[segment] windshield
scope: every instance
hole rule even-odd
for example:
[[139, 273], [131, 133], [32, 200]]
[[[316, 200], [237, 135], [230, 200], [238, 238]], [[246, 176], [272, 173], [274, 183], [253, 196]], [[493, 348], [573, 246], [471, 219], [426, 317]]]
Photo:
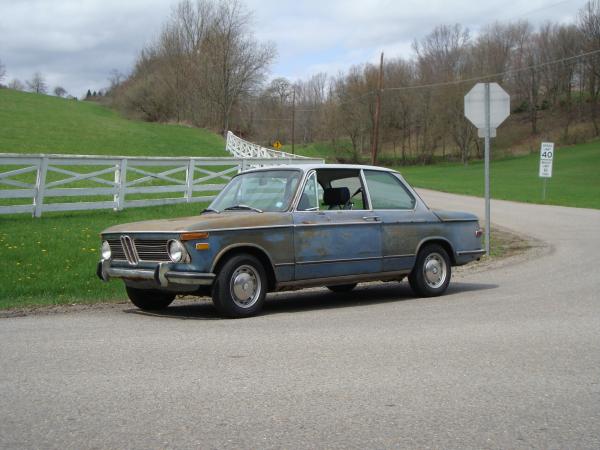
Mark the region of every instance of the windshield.
[[284, 211], [288, 209], [295, 193], [302, 173], [297, 170], [268, 170], [241, 174], [233, 178], [230, 182], [207, 209], [219, 212], [226, 210], [256, 210], [272, 212], [279, 211]]

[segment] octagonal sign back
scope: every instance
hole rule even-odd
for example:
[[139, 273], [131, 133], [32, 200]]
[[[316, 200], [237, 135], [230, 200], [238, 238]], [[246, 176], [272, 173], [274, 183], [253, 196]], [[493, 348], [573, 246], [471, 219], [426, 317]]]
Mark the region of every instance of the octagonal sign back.
[[[485, 83], [478, 83], [464, 96], [464, 104], [465, 116], [479, 129], [483, 129], [486, 127], [485, 118]], [[497, 128], [510, 114], [510, 95], [496, 83], [489, 83], [490, 89], [490, 128]]]

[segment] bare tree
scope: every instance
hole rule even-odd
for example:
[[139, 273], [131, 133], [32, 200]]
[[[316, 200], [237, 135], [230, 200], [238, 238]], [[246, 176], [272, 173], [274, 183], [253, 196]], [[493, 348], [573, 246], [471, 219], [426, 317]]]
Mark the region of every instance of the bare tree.
[[55, 96], [60, 97], [66, 96], [67, 92], [63, 87], [59, 86], [55, 87], [54, 91]]
[[8, 85], [8, 88], [20, 91], [23, 91], [25, 88], [24, 84], [19, 80], [15, 78], [11, 80]]
[[121, 72], [117, 69], [112, 69], [109, 73], [109, 75], [108, 80], [110, 84], [107, 93], [111, 92], [117, 89], [126, 78], [126, 76]]
[[32, 92], [40, 94], [47, 94], [47, 85], [45, 79], [40, 72], [36, 72], [32, 77], [32, 79], [27, 81], [26, 82], [28, 89]]
[[224, 133], [229, 129], [232, 114], [245, 109], [242, 104], [263, 81], [268, 67], [274, 56], [274, 46], [256, 42], [250, 29], [251, 17], [238, 0], [183, 0], [175, 6], [157, 41], [142, 50], [132, 74], [115, 89], [115, 103], [126, 110], [140, 115], [147, 120], [187, 120], [196, 125], [218, 128]]
[[[579, 13], [578, 24], [583, 36], [583, 46], [585, 51], [592, 51], [600, 48], [600, 0], [589, 0]], [[591, 112], [591, 116], [596, 135], [600, 135], [600, 127], [598, 123], [598, 106], [600, 94], [600, 59], [597, 54], [592, 57], [586, 59], [586, 67], [587, 89], [590, 101]]]
[[217, 7], [215, 19], [207, 35], [208, 82], [210, 99], [217, 105], [221, 118], [221, 130], [225, 134], [229, 128], [229, 121], [232, 107], [239, 97], [253, 88], [258, 86], [265, 76], [268, 68], [275, 55], [275, 47], [269, 43], [259, 43], [253, 38], [249, 28], [251, 20], [251, 14], [246, 11], [239, 0], [221, 0]]
[[3, 80], [6, 74], [6, 70], [5, 66], [0, 59], [0, 83]]
[[[422, 143], [422, 157], [425, 162], [431, 161], [436, 147], [441, 143], [445, 151], [446, 136], [450, 133], [461, 152], [463, 162], [467, 164], [469, 156], [469, 147], [472, 143], [473, 135], [471, 127], [464, 118], [462, 111], [462, 101], [464, 93], [461, 89], [450, 87], [446, 89], [428, 90], [421, 93], [421, 104], [423, 108], [421, 118], [423, 136]], [[458, 24], [451, 26], [442, 25], [437, 27], [420, 41], [414, 42], [414, 48], [417, 54], [417, 66], [420, 83], [440, 83], [459, 80], [467, 75], [470, 69], [471, 62], [470, 57], [471, 44], [468, 29], [464, 28]]]

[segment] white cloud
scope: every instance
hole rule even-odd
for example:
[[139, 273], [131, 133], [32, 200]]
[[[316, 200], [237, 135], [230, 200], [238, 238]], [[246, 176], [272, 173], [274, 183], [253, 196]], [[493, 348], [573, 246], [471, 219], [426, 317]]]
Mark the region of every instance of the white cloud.
[[[380, 51], [384, 51], [387, 58], [411, 56], [413, 40], [422, 37], [439, 24], [461, 23], [475, 33], [482, 26], [497, 20], [503, 21], [527, 19], [537, 24], [547, 21], [572, 22], [585, 0], [560, 1], [546, 0], [515, 0], [511, 4], [498, 0], [475, 3], [471, 0], [452, 1], [380, 0], [308, 0], [302, 1], [246, 0], [247, 8], [254, 11], [256, 38], [274, 41], [280, 54], [273, 68], [273, 76], [285, 76], [293, 79], [324, 71], [333, 75], [355, 64], [378, 61]], [[82, 95], [88, 88], [99, 89], [107, 84], [107, 75], [113, 67], [125, 73], [131, 69], [140, 50], [158, 34], [175, 1], [159, 0], [0, 0], [0, 58], [7, 67], [7, 80], [16, 77], [25, 80], [35, 71], [42, 71], [51, 85], [60, 84], [76, 95]]]

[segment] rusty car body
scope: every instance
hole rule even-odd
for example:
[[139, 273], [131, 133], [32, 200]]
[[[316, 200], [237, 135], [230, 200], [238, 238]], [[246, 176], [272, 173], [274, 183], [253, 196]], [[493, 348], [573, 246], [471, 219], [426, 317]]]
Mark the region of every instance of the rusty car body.
[[139, 308], [151, 310], [167, 307], [178, 294], [211, 296], [215, 306], [224, 316], [241, 317], [256, 314], [261, 310], [267, 292], [325, 285], [335, 292], [351, 291], [360, 281], [398, 281], [407, 276], [412, 289], [418, 296], [435, 296], [444, 293], [450, 280], [452, 266], [462, 265], [479, 258], [484, 252], [481, 245], [481, 230], [476, 216], [466, 213], [431, 210], [397, 171], [378, 167], [355, 165], [327, 165], [323, 164], [259, 168], [237, 174], [204, 212], [194, 217], [140, 222], [114, 226], [102, 232], [102, 256], [96, 272], [103, 281], [118, 277], [124, 280], [129, 298]]

